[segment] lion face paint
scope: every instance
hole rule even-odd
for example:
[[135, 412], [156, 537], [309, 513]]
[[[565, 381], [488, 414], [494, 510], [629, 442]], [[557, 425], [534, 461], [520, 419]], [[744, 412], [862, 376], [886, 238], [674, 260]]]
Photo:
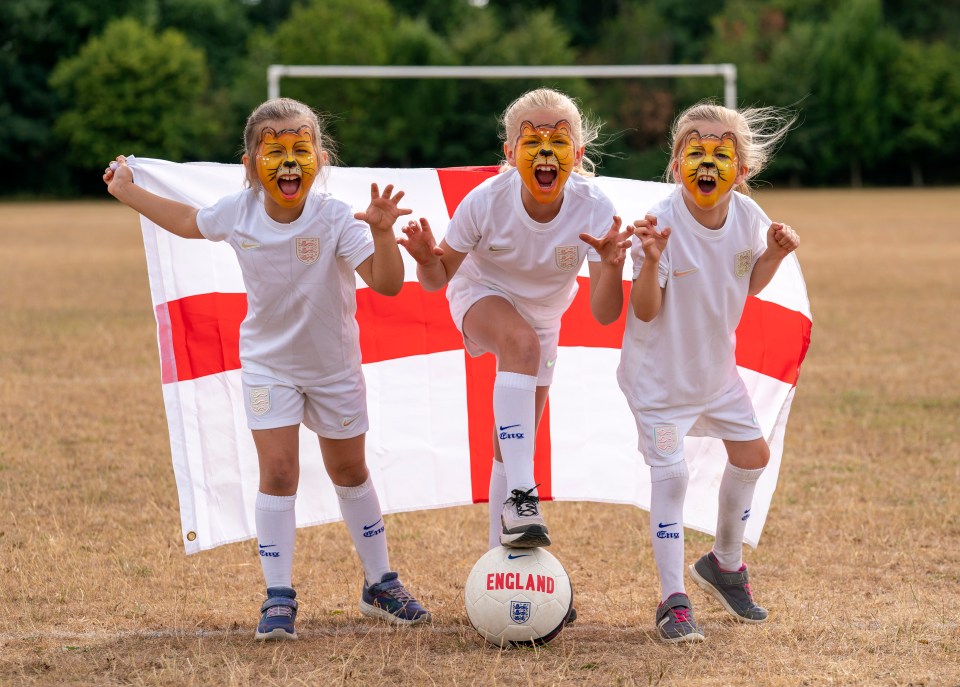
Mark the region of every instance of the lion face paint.
[[704, 210], [712, 208], [733, 188], [739, 173], [739, 161], [736, 136], [728, 131], [718, 137], [714, 135], [702, 135], [695, 129], [686, 137], [679, 165], [679, 171], [682, 183], [692, 197], [696, 205]]
[[269, 127], [263, 128], [256, 158], [256, 168], [258, 177], [265, 191], [276, 203], [285, 208], [293, 208], [298, 206], [304, 201], [316, 177], [317, 165], [312, 131], [307, 125], [296, 129], [284, 129], [279, 132]]
[[538, 203], [549, 204], [558, 198], [577, 161], [577, 155], [571, 132], [571, 126], [567, 120], [561, 120], [553, 125], [535, 125], [525, 120], [521, 125], [519, 135], [516, 140], [514, 151], [515, 164], [524, 185]]

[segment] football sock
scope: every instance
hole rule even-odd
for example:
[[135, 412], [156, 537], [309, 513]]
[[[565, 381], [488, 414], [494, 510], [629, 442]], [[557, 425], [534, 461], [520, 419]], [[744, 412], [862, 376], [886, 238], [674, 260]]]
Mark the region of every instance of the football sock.
[[506, 471], [502, 462], [494, 460], [491, 473], [489, 492], [489, 548], [492, 549], [500, 545], [500, 535], [502, 531], [501, 513], [503, 504], [507, 498], [507, 492]]
[[537, 385], [537, 377], [511, 372], [498, 371], [495, 380], [493, 395], [494, 418], [497, 426], [496, 431], [506, 473], [507, 490], [521, 489], [525, 491], [534, 488], [535, 407], [535, 397]]
[[720, 483], [717, 526], [713, 552], [721, 569], [727, 571], [738, 571], [742, 565], [742, 543], [756, 485], [765, 468], [745, 469], [737, 467], [728, 462]]
[[661, 591], [661, 601], [665, 601], [672, 594], [685, 592], [683, 571], [684, 567], [684, 542], [683, 513], [684, 501], [689, 478], [686, 462], [681, 461], [672, 465], [651, 467], [650, 527], [653, 552], [659, 575]]
[[338, 499], [341, 513], [363, 567], [368, 586], [380, 582], [384, 574], [390, 572], [386, 533], [380, 505], [372, 480], [369, 476], [363, 484], [353, 487], [334, 485]]
[[259, 556], [265, 581], [267, 587], [292, 587], [292, 569], [296, 526], [295, 507], [296, 495], [283, 496], [269, 495], [258, 491], [255, 504], [255, 522], [258, 541]]

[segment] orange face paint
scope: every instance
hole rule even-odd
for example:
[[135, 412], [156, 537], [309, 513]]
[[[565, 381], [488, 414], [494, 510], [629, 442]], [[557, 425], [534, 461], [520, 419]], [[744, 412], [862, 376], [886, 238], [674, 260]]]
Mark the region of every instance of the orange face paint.
[[577, 156], [568, 120], [561, 120], [553, 125], [535, 125], [528, 121], [522, 123], [514, 148], [515, 163], [523, 183], [538, 203], [547, 204], [559, 197], [567, 180], [575, 165]]
[[263, 129], [256, 157], [256, 168], [259, 179], [266, 193], [283, 208], [293, 208], [303, 203], [316, 177], [317, 165], [312, 131], [307, 125], [296, 129], [284, 129], [279, 132], [269, 127]]
[[711, 209], [732, 189], [739, 173], [739, 157], [737, 151], [737, 140], [733, 133], [727, 132], [718, 137], [714, 135], [701, 135], [699, 131], [695, 130], [686, 136], [679, 166], [681, 181], [692, 197], [696, 205], [704, 209]]

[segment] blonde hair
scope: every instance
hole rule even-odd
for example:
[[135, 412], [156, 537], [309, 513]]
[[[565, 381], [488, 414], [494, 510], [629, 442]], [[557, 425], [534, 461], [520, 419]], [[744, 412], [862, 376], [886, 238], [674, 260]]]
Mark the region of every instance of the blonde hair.
[[[599, 156], [599, 148], [593, 143], [599, 138], [601, 123], [583, 114], [574, 99], [558, 91], [548, 88], [539, 88], [527, 92], [516, 99], [507, 107], [500, 119], [500, 137], [502, 142], [509, 143], [516, 140], [526, 113], [535, 109], [548, 109], [563, 113], [561, 119], [566, 119], [571, 125], [574, 143], [577, 148], [584, 146], [586, 151], [580, 163], [572, 170], [584, 176], [591, 176], [595, 174], [596, 165], [587, 154]], [[504, 160], [501, 164], [501, 172], [512, 167]]]
[[[327, 136], [325, 118], [307, 105], [297, 100], [282, 97], [265, 101], [252, 112], [247, 119], [244, 132], [244, 152], [249, 158], [245, 166], [246, 184], [249, 188], [259, 189], [261, 185], [254, 161], [260, 141], [263, 125], [269, 122], [299, 122], [307, 121], [312, 128], [316, 144], [316, 152], [318, 159], [318, 179], [325, 179], [330, 165], [335, 164], [336, 156], [335, 142]], [[324, 165], [322, 155], [325, 151], [328, 159]]]
[[767, 166], [778, 146], [797, 119], [795, 115], [784, 109], [773, 107], [746, 108], [741, 110], [735, 110], [719, 105], [712, 101], [701, 101], [682, 112], [675, 120], [670, 132], [671, 156], [664, 175], [664, 181], [674, 183], [673, 168], [681, 156], [684, 140], [690, 132], [696, 129], [698, 123], [704, 122], [720, 124], [735, 135], [737, 140], [737, 150], [741, 166], [746, 166], [748, 171], [743, 181], [734, 189], [746, 195], [750, 193], [749, 181]]

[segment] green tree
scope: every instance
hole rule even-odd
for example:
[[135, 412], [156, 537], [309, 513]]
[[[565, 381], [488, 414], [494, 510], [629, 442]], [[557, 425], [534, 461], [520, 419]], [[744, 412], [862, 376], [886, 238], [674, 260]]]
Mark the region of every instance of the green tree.
[[67, 105], [56, 118], [55, 131], [70, 149], [70, 164], [80, 171], [97, 170], [120, 152], [175, 160], [204, 159], [206, 141], [216, 124], [201, 103], [209, 80], [203, 52], [190, 46], [183, 35], [171, 30], [156, 34], [134, 18], [112, 21], [101, 35], [93, 38], [74, 56], [59, 63], [50, 81]]
[[36, 158], [50, 159], [58, 153], [58, 145], [50, 131], [62, 103], [48, 83], [49, 76], [60, 57], [71, 55], [92, 35], [101, 30], [111, 17], [122, 15], [130, 4], [122, 0], [62, 0], [55, 2], [48, 0], [18, 0], [14, 2], [0, 2], [0, 133], [0, 193], [66, 193], [72, 191], [69, 170], [63, 166], [51, 166], [45, 175], [43, 189], [38, 189], [34, 180], [22, 174], [19, 150], [29, 149]]
[[941, 42], [929, 43], [908, 41], [893, 68], [893, 75], [889, 88], [898, 102], [894, 112], [895, 149], [884, 167], [894, 169], [909, 167], [912, 183], [916, 186], [923, 185], [925, 176], [931, 176], [940, 181], [959, 180], [955, 162], [960, 151], [960, 71], [956, 68], [960, 58], [960, 50]]

